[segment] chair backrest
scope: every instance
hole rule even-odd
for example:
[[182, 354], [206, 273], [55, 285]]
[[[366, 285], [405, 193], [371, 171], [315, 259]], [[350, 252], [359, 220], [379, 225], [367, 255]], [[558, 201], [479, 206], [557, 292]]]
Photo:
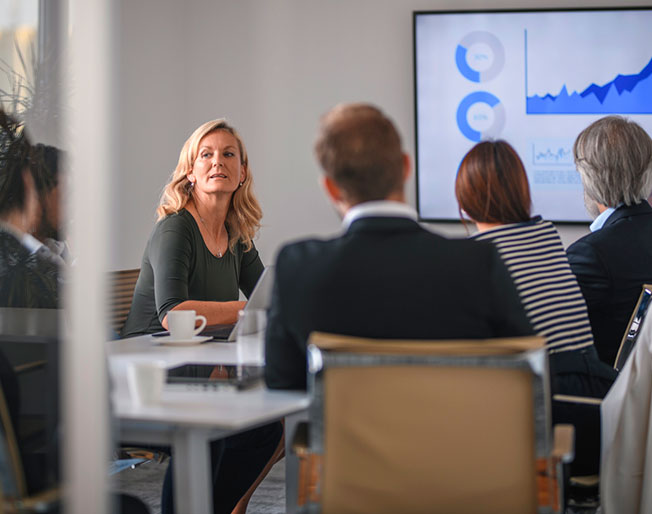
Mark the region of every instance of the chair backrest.
[[0, 491], [0, 496], [2, 503], [0, 508], [3, 512], [6, 502], [20, 501], [27, 493], [24, 471], [22, 465], [21, 456], [14, 428], [10, 406], [6, 399], [4, 389], [3, 381], [0, 381], [0, 483], [2, 488]]
[[131, 307], [134, 290], [140, 273], [140, 269], [129, 269], [127, 270], [121, 270], [110, 272], [109, 276], [110, 284], [109, 282], [110, 297], [109, 301], [110, 309], [110, 316], [109, 316], [111, 327], [116, 333], [120, 332], [126, 320]]
[[[58, 336], [34, 335], [12, 335], [0, 334], [0, 384], [2, 388], [2, 402], [10, 414], [1, 421], [4, 425], [2, 431], [7, 440], [1, 444], [16, 445], [20, 450], [20, 457], [23, 469], [27, 492], [32, 493], [55, 486], [59, 480], [59, 378], [59, 340]], [[13, 438], [7, 426], [10, 418], [13, 430]], [[17, 491], [24, 495], [22, 488], [18, 487]]]
[[618, 371], [622, 370], [635, 344], [642, 325], [652, 300], [652, 284], [644, 284], [640, 295], [622, 339], [614, 364], [614, 368]]
[[[24, 456], [29, 453], [21, 444], [20, 438], [16, 432], [18, 423], [14, 416], [18, 415], [12, 408], [8, 399], [15, 391], [8, 390], [16, 385], [4, 375], [0, 381], [0, 512], [59, 512], [58, 504], [60, 496], [57, 485], [52, 486], [43, 481], [39, 482], [44, 489], [40, 488], [36, 490], [32, 482], [31, 486], [27, 479]], [[44, 475], [48, 472], [40, 465], [36, 472]], [[0, 359], [6, 364], [4, 356], [0, 351]], [[38, 461], [47, 467], [48, 462]], [[6, 365], [2, 368], [7, 369]]]
[[0, 307], [0, 334], [5, 335], [34, 336], [57, 336], [60, 331], [60, 327], [64, 319], [64, 310], [58, 309], [22, 308]]
[[547, 359], [543, 339], [537, 337], [480, 341], [379, 341], [316, 333], [311, 336], [309, 348], [309, 387], [312, 397], [310, 412], [310, 451], [323, 454], [320, 486], [322, 512], [411, 512], [444, 513], [492, 512], [523, 514], [530, 512], [551, 512], [555, 509], [539, 509], [537, 467], [545, 473], [550, 466], [551, 443]]

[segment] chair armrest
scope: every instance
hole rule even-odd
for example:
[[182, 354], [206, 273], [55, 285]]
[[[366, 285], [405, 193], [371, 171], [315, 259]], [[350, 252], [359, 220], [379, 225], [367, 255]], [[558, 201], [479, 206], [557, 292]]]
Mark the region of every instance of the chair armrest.
[[600, 479], [598, 475], [584, 475], [582, 476], [571, 476], [569, 480], [570, 480], [570, 485], [585, 488], [598, 488]]
[[27, 372], [45, 368], [47, 361], [45, 360], [37, 360], [18, 365], [14, 366], [14, 372], [17, 374], [21, 374]]
[[15, 512], [49, 512], [54, 506], [60, 502], [61, 497], [60, 488], [52, 488], [29, 496], [15, 502], [10, 508], [9, 512], [14, 512], [11, 508], [17, 509]]
[[574, 439], [575, 433], [574, 426], [569, 424], [559, 424], [554, 426], [554, 436], [552, 456], [564, 463], [569, 463], [573, 461], [574, 457]]
[[581, 404], [601, 406], [602, 399], [598, 398], [579, 396], [559, 394], [555, 394], [551, 397], [553, 401], [569, 403]]

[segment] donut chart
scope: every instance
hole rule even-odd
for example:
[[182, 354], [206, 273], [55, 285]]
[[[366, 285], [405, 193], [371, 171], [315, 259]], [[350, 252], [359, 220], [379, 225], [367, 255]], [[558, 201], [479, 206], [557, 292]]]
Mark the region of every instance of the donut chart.
[[[458, 107], [456, 117], [458, 126], [463, 135], [471, 141], [478, 142], [498, 136], [502, 131], [504, 127], [506, 118], [504, 106], [497, 97], [492, 94], [485, 91], [477, 91], [466, 96], [461, 102]], [[469, 116], [469, 112], [474, 110], [479, 111], [475, 116]], [[483, 109], [489, 111], [489, 113], [483, 112]], [[489, 125], [486, 121], [490, 121]]]
[[[474, 82], [484, 82], [494, 79], [502, 70], [505, 63], [505, 51], [500, 41], [491, 33], [484, 31], [475, 31], [466, 35], [457, 45], [455, 58], [457, 67], [461, 74], [468, 79]], [[471, 59], [471, 54], [470, 49], [473, 47], [479, 47], [484, 50], [472, 53], [474, 59]]]

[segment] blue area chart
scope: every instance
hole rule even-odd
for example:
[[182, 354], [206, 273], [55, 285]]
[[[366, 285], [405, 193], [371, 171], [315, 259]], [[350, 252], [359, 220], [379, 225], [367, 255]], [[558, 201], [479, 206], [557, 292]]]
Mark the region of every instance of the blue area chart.
[[[483, 31], [476, 31], [468, 34], [460, 41], [456, 49], [455, 58], [457, 67], [461, 74], [469, 80], [475, 82], [486, 82], [496, 77], [503, 68], [505, 60], [505, 54], [503, 46], [500, 42], [493, 34]], [[480, 50], [470, 51], [471, 48], [478, 48]]]
[[652, 114], [652, 58], [645, 67], [637, 74], [625, 75], [618, 75], [613, 80], [602, 85], [592, 84], [580, 92], [573, 92], [569, 94], [565, 84], [557, 95], [547, 94], [543, 96], [526, 96], [526, 108], [527, 114]]
[[[505, 110], [503, 105], [496, 96], [485, 91], [477, 91], [468, 95], [463, 99], [458, 107], [456, 116], [458, 126], [463, 135], [472, 141], [479, 142], [483, 140], [496, 137], [503, 130], [505, 123]], [[473, 126], [474, 122], [473, 115], [469, 116], [469, 113], [477, 104], [484, 104], [492, 110], [493, 119], [491, 125], [481, 130]]]

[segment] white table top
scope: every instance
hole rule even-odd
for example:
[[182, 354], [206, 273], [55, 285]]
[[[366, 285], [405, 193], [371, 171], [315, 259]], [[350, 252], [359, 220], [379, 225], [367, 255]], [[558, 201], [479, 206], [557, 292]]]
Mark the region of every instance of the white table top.
[[213, 342], [190, 346], [168, 346], [159, 344], [157, 338], [145, 336], [107, 342], [107, 349], [110, 375], [112, 380], [112, 398], [114, 413], [121, 422], [153, 422], [161, 425], [233, 430], [255, 426], [307, 408], [309, 402], [306, 394], [301, 392], [268, 390], [263, 386], [244, 391], [177, 391], [164, 389], [161, 404], [143, 407], [134, 403], [129, 394], [126, 381], [126, 372], [128, 363], [142, 361], [160, 361], [168, 367], [185, 363], [263, 364], [263, 338], [255, 335], [246, 337], [235, 343], [219, 343]]
[[309, 404], [307, 393], [286, 391], [271, 391], [262, 386], [244, 391], [215, 390], [205, 391], [186, 391], [164, 390], [160, 405], [142, 406], [133, 403], [128, 390], [126, 376], [129, 363], [160, 361], [169, 367], [186, 363], [241, 364], [263, 364], [263, 347], [262, 334], [242, 338], [236, 343], [207, 343], [190, 346], [167, 346], [160, 344], [160, 339], [147, 336], [111, 341], [106, 345], [112, 388], [111, 396], [114, 412], [118, 420], [121, 440], [136, 443], [162, 444], [171, 445], [174, 457], [175, 482], [174, 487], [176, 512], [212, 513], [211, 476], [209, 441], [259, 426], [305, 410]]

